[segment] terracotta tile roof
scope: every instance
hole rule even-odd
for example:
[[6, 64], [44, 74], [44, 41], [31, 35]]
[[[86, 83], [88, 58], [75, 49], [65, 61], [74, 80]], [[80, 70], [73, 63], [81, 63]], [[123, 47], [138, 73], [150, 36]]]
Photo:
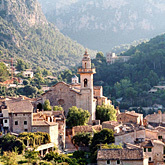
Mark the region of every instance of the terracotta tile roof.
[[154, 129], [158, 130], [160, 132], [165, 132], [165, 127], [159, 126]]
[[113, 126], [117, 126], [121, 124], [120, 123], [116, 121], [106, 121], [101, 124], [109, 124]]
[[165, 145], [162, 141], [158, 140], [153, 140], [154, 145], [155, 144], [164, 145], [165, 147]]
[[152, 141], [151, 140], [147, 140], [141, 143], [142, 148], [143, 147], [153, 147], [154, 145]]
[[102, 129], [102, 126], [100, 125], [91, 126], [93, 125], [89, 125], [85, 126], [76, 126], [71, 129], [75, 132], [73, 133], [84, 132], [93, 132], [94, 130], [99, 131]]
[[33, 107], [30, 101], [28, 100], [6, 100], [5, 103], [10, 114], [11, 113], [32, 113], [33, 111]]
[[141, 149], [102, 149], [104, 150], [99, 150], [97, 154], [97, 160], [143, 160], [144, 155], [143, 154], [143, 150]]
[[102, 125], [95, 125], [91, 127], [93, 128], [92, 129], [97, 131], [101, 131], [102, 129]]
[[103, 87], [101, 86], [94, 86], [93, 89], [101, 89]]
[[137, 113], [133, 111], [128, 111], [124, 113], [134, 116], [138, 116], [137, 117], [141, 115], [142, 115], [144, 114]]
[[56, 122], [52, 122], [42, 121], [33, 121], [32, 126], [53, 126], [58, 124]]
[[71, 129], [74, 130], [75, 134], [77, 132], [92, 132], [93, 130], [92, 129], [92, 125], [89, 125], [85, 126], [76, 126]]

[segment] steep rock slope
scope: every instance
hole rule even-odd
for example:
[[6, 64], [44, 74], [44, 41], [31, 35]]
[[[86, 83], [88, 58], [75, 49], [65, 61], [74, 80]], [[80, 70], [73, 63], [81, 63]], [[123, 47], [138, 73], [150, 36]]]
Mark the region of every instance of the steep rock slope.
[[45, 13], [48, 20], [55, 23], [56, 25], [63, 33], [76, 40], [80, 43], [93, 49], [101, 50], [105, 52], [110, 50], [113, 47], [118, 45], [123, 44], [129, 43], [135, 40], [150, 38], [164, 32], [165, 23], [164, 19], [165, 9], [165, 1], [163, 0], [105, 0], [67, 0], [69, 1], [61, 0], [39, 0]]
[[[22, 58], [28, 62], [34, 67], [40, 66], [41, 67], [53, 70], [61, 70], [69, 67], [74, 66], [79, 63], [81, 59], [84, 52], [85, 48], [81, 45], [60, 33], [56, 26], [48, 22], [45, 17], [37, 0], [0, 0], [0, 58], [7, 59], [12, 57], [17, 58]], [[95, 52], [89, 50], [89, 52], [93, 57]]]

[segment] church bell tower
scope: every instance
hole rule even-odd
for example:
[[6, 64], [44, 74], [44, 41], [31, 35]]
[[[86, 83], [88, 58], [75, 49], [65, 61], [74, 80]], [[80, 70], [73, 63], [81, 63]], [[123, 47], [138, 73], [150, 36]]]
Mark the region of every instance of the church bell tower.
[[80, 107], [85, 110], [87, 110], [89, 111], [91, 115], [90, 120], [91, 123], [93, 119], [94, 121], [95, 119], [95, 111], [96, 107], [93, 96], [93, 74], [97, 73], [96, 72], [95, 68], [92, 68], [91, 65], [91, 60], [89, 55], [86, 50], [85, 53], [83, 56], [82, 62], [82, 66], [78, 68], [78, 74], [80, 74], [81, 88], [81, 103]]

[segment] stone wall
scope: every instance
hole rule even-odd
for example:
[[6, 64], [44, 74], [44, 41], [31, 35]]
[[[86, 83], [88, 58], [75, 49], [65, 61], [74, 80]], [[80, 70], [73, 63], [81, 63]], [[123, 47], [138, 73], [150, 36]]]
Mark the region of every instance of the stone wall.
[[[145, 164], [143, 164], [143, 160], [124, 160], [120, 162], [122, 163], [120, 164], [124, 165], [148, 165], [147, 161]], [[97, 160], [97, 165], [108, 165], [107, 162], [107, 160], [99, 160], [98, 162]], [[110, 165], [117, 165], [117, 161], [115, 160], [111, 160]]]
[[[32, 118], [32, 113], [14, 113], [13, 115], [12, 113], [12, 117], [10, 113], [10, 128], [11, 132], [19, 133], [26, 132], [31, 132]], [[16, 125], [16, 122], [18, 122], [18, 125]], [[27, 121], [27, 125], [26, 123]]]
[[58, 124], [52, 126], [46, 125], [48, 126], [40, 126], [42, 125], [38, 126], [32, 126], [32, 132], [45, 132], [49, 134], [50, 136], [51, 142], [57, 145], [58, 147]]
[[71, 89], [69, 86], [70, 85], [65, 84], [62, 82], [61, 82], [57, 84], [51, 88], [52, 91], [45, 93], [42, 97], [42, 102], [45, 103], [43, 102], [47, 99], [49, 99], [50, 103], [51, 106], [60, 105], [62, 106], [65, 112], [65, 114], [67, 114], [70, 107], [75, 106], [76, 106], [76, 96], [77, 94], [73, 91]]
[[160, 111], [157, 112], [159, 113], [156, 113], [149, 115], [146, 116], [146, 119], [149, 124], [149, 122], [154, 123], [165, 123], [165, 114], [161, 114], [163, 113]]
[[153, 156], [154, 163], [157, 164], [158, 161], [161, 161], [162, 163], [163, 159], [164, 149], [164, 145], [163, 144], [154, 142]]
[[130, 115], [125, 113], [122, 113], [117, 116], [117, 120], [118, 122], [127, 123], [135, 123], [136, 125], [137, 121], [137, 116]]

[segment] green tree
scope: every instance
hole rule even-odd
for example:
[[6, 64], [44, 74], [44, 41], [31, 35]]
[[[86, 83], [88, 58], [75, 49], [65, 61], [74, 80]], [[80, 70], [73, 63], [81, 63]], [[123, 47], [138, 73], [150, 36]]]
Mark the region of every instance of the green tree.
[[38, 90], [36, 87], [30, 85], [26, 85], [23, 89], [23, 93], [21, 94], [28, 96], [28, 97], [31, 96], [33, 97], [34, 96], [37, 94]]
[[17, 149], [17, 151], [20, 155], [22, 153], [25, 148], [25, 146], [23, 142], [15, 136], [13, 135], [8, 134], [4, 135], [1, 139], [0, 137], [0, 147], [2, 150], [3, 151], [15, 151], [13, 150]]
[[149, 82], [150, 82], [151, 86], [157, 85], [157, 84], [159, 81], [158, 75], [152, 70], [149, 72], [148, 78]]
[[1, 62], [0, 63], [0, 82], [2, 82], [6, 80], [9, 76], [9, 73], [5, 64]]
[[104, 144], [100, 147], [103, 149], [122, 149], [122, 147], [123, 149], [122, 144], [116, 145], [114, 143], [110, 144], [106, 144], [108, 143]]
[[17, 59], [16, 68], [18, 71], [23, 71], [29, 68], [27, 63], [23, 62], [25, 61], [21, 59]]
[[31, 150], [27, 150], [27, 152], [26, 150], [24, 156], [28, 161], [28, 165], [31, 163], [33, 163], [37, 161], [38, 159], [39, 161], [39, 152], [37, 151], [32, 150], [31, 152]]
[[5, 165], [17, 165], [17, 163], [16, 158], [18, 154], [16, 153], [18, 152], [11, 151], [13, 152], [9, 151], [5, 151], [7, 152], [4, 152], [2, 157], [1, 158], [1, 159], [4, 164]]
[[98, 52], [96, 55], [96, 59], [103, 59], [104, 57], [104, 56], [103, 52]]
[[116, 121], [116, 112], [117, 112], [113, 105], [103, 105], [101, 106], [97, 106], [96, 111], [96, 119], [102, 121], [100, 122], [107, 121]]
[[74, 158], [70, 158], [66, 155], [64, 154], [60, 154], [56, 152], [51, 152], [47, 154], [46, 154], [44, 158], [44, 160], [51, 161], [52, 159], [55, 163], [56, 164], [61, 164], [62, 163], [63, 164], [65, 162], [72, 165], [80, 165], [76, 162], [78, 161]]
[[47, 98], [44, 103], [43, 107], [45, 111], [51, 111], [51, 109], [52, 109], [50, 105], [50, 102]]
[[96, 162], [97, 152], [97, 151], [100, 147], [100, 144], [105, 144], [114, 143], [114, 132], [112, 130], [105, 128], [103, 129], [99, 132], [94, 134], [91, 144], [90, 149], [92, 156], [91, 155], [91, 160], [92, 162]]
[[25, 86], [30, 84], [29, 80], [25, 80], [27, 79], [23, 80], [23, 85], [25, 85]]
[[84, 124], [88, 123], [90, 115], [89, 111], [88, 110], [84, 110], [80, 108], [75, 107], [77, 106], [71, 106], [73, 107], [69, 108], [69, 112], [68, 113], [66, 122], [68, 127], [71, 127], [81, 125], [86, 125]]
[[60, 106], [54, 106], [53, 109], [53, 111], [63, 111], [63, 108]]
[[92, 135], [89, 133], [82, 133], [78, 134], [72, 137], [72, 142], [73, 144], [78, 146], [81, 147], [88, 147], [90, 144], [92, 139]]

